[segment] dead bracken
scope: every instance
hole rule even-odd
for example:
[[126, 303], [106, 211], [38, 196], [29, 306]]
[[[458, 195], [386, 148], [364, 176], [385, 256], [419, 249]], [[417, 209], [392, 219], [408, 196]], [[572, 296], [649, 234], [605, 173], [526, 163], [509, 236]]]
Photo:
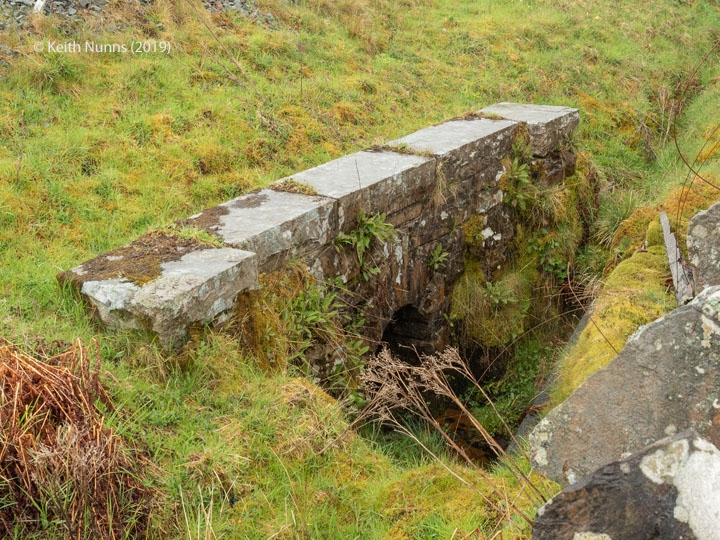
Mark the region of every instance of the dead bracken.
[[99, 358], [93, 367], [86, 349], [79, 341], [61, 353], [39, 359], [24, 352], [0, 337], [0, 537], [46, 537], [111, 539], [118, 538], [146, 538], [151, 493], [141, 480], [142, 465], [139, 454], [128, 447], [118, 435], [104, 425], [105, 419], [95, 403], [99, 401], [110, 407], [109, 399], [99, 380]]

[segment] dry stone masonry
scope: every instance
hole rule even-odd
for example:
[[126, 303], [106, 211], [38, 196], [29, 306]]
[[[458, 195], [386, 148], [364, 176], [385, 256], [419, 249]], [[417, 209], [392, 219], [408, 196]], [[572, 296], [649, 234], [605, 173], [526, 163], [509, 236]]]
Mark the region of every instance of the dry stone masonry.
[[[141, 328], [155, 333], [166, 348], [181, 346], [193, 325], [216, 323], [233, 310], [240, 294], [259, 288], [258, 276], [280, 269], [290, 260], [302, 261], [318, 279], [340, 278], [365, 301], [363, 334], [378, 343], [393, 319], [392, 334], [425, 353], [444, 347], [448, 334], [446, 319], [450, 288], [464, 269], [462, 224], [472, 216], [483, 216], [483, 263], [488, 272], [503, 266], [515, 228], [515, 215], [498, 184], [517, 137], [528, 135], [535, 164], [546, 172], [542, 180], [553, 184], [574, 172], [574, 156], [566, 150], [566, 142], [579, 123], [578, 110], [565, 107], [501, 103], [466, 116], [424, 129], [381, 147], [354, 153], [283, 179], [266, 188], [236, 198], [175, 224], [217, 238], [217, 245], [146, 234], [131, 245], [100, 256], [58, 276], [80, 290], [96, 317], [110, 328]], [[361, 210], [366, 216], [381, 212], [395, 228], [395, 238], [385, 243], [374, 259], [376, 273], [371, 280], [357, 279], [361, 271], [357, 259], [335, 248], [335, 237], [356, 230]], [[433, 253], [444, 253], [444, 264], [432, 264]]]

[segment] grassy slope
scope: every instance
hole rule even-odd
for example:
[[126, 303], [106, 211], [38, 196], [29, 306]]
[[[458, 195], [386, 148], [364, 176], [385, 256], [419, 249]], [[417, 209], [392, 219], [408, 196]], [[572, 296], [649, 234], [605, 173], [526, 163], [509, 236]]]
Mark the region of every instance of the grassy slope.
[[[156, 517], [157, 537], [204, 537], [208, 522], [227, 537], [398, 537], [449, 538], [456, 526], [467, 532], [491, 519], [477, 493], [465, 491], [440, 468], [392, 455], [355, 436], [319, 456], [318, 452], [346, 426], [335, 406], [316, 389], [286, 373], [261, 373], [230, 339], [211, 336], [174, 358], [166, 358], [131, 334], [112, 335], [90, 326], [78, 303], [54, 282], [55, 273], [155, 228], [290, 173], [493, 102], [522, 101], [578, 106], [584, 115], [577, 146], [595, 161], [608, 190], [634, 188], [642, 197], [684, 177], [662, 145], [667, 119], [667, 100], [715, 37], [719, 12], [710, 5], [653, 0], [638, 8], [631, 2], [529, 2], [341, 0], [261, 3], [277, 19], [272, 29], [235, 16], [204, 17], [223, 43], [221, 48], [187, 4], [160, 1], [140, 19], [124, 7], [125, 29], [107, 34], [97, 22], [64, 37], [52, 21], [40, 21], [28, 36], [9, 32], [0, 39], [22, 54], [7, 59], [0, 87], [0, 333], [30, 347], [36, 339], [101, 338], [107, 381], [122, 411], [114, 421], [147, 451], [158, 468], [153, 481], [164, 496]], [[51, 55], [31, 52], [35, 40], [118, 42], [147, 37], [172, 41], [172, 55]], [[682, 128], [696, 135], [701, 112], [683, 117]], [[252, 89], [223, 48], [235, 56], [258, 91]], [[652, 151], [662, 156], [656, 164], [647, 159]]]

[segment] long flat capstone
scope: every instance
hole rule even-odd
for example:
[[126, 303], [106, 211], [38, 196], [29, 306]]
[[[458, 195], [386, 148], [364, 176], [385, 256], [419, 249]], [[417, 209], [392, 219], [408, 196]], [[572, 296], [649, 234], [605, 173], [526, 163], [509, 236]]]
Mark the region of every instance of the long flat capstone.
[[[419, 223], [426, 223], [417, 215], [427, 207], [438, 182], [438, 166], [451, 161], [453, 173], [472, 172], [474, 182], [482, 183], [503, 171], [499, 161], [508, 148], [520, 122], [527, 124], [534, 155], [542, 156], [551, 151], [578, 125], [578, 111], [570, 108], [501, 103], [464, 118], [453, 120], [421, 130], [378, 149], [357, 152], [282, 179], [266, 188], [235, 198], [178, 223], [208, 232], [220, 240], [224, 247], [212, 248], [183, 245], [169, 258], [164, 254], [156, 265], [158, 274], [150, 279], [135, 279], [121, 268], [123, 264], [141, 259], [152, 260], [152, 241], [148, 245], [149, 253], [137, 255], [146, 245], [137, 242], [97, 257], [58, 276], [80, 290], [101, 322], [112, 328], [141, 328], [154, 332], [165, 347], [177, 347], [186, 339], [190, 326], [215, 322], [234, 309], [239, 293], [258, 288], [258, 275], [278, 269], [291, 257], [309, 261], [329, 249], [338, 233], [351, 231], [356, 225], [359, 211], [384, 213], [397, 228], [412, 219]], [[499, 205], [503, 196], [496, 197], [492, 192], [489, 197]], [[118, 266], [119, 270], [107, 271], [107, 264]], [[417, 231], [418, 238], [430, 237], [422, 231]], [[301, 186], [300, 190], [287, 189], [288, 185]], [[489, 113], [493, 118], [480, 118]]]
[[486, 139], [495, 140], [499, 135], [500, 140], [513, 134], [517, 127], [517, 122], [505, 120], [495, 120], [484, 118], [471, 118], [466, 119], [452, 120], [422, 129], [414, 133], [388, 143], [387, 147], [407, 147], [417, 152], [429, 152], [439, 157], [443, 157], [469, 146], [471, 147]]
[[264, 272], [276, 269], [287, 259], [301, 254], [302, 250], [326, 244], [337, 234], [336, 220], [333, 216], [336, 204], [334, 200], [326, 197], [311, 196], [268, 189], [263, 189], [237, 198], [189, 218], [182, 223], [206, 230], [221, 238], [226, 245], [254, 252], [259, 271]]
[[356, 215], [361, 208], [368, 214], [376, 212], [391, 214], [419, 200], [434, 182], [435, 168], [435, 160], [431, 157], [378, 150], [380, 151], [362, 151], [339, 158], [311, 169], [294, 174], [290, 178], [311, 187], [317, 194], [335, 199], [338, 204], [339, 229], [344, 232], [354, 227]]
[[531, 143], [532, 154], [536, 156], [544, 156], [550, 153], [564, 138], [569, 136], [579, 125], [579, 110], [562, 106], [536, 105], [502, 102], [481, 109], [479, 113], [489, 115], [495, 115], [504, 119], [526, 124]]
[[234, 304], [238, 290], [249, 290], [258, 288], [258, 279], [254, 253], [230, 248], [192, 250], [177, 260], [161, 263], [159, 276], [148, 283], [140, 285], [121, 277], [98, 280], [87, 280], [82, 283], [81, 291], [95, 310], [98, 317], [104, 324], [113, 329], [141, 329], [153, 331], [159, 338], [162, 345], [169, 349], [185, 341], [189, 326], [210, 323], [218, 316], [228, 311]]

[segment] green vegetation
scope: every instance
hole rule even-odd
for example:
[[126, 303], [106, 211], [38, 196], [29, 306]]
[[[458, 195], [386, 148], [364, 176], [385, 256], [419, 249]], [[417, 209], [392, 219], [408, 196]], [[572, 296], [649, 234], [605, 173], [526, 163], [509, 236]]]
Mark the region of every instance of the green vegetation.
[[[338, 296], [301, 276], [268, 276], [264, 289], [246, 300], [255, 318], [235, 323], [226, 335], [198, 330], [185, 350], [169, 356], [133, 332], [110, 333], [93, 325], [69, 287], [58, 284], [55, 274], [213, 205], [325, 161], [499, 101], [535, 102], [579, 107], [582, 119], [576, 143], [580, 156], [576, 185], [535, 190], [526, 183], [522, 160], [511, 163], [516, 205], [528, 221], [516, 234], [515, 246], [529, 246], [489, 288], [482, 279], [473, 301], [514, 323], [486, 331], [504, 346], [542, 315], [523, 302], [518, 290], [544, 295], [536, 279], [562, 280], [569, 261], [601, 272], [608, 257], [606, 291], [623, 305], [596, 303], [596, 322], [617, 349], [636, 325], [671, 307], [652, 223], [662, 203], [682, 239], [689, 214], [718, 198], [717, 192], [695, 177], [688, 177], [670, 142], [672, 121], [678, 120], [679, 147], [691, 162], [696, 155], [707, 179], [720, 178], [711, 114], [720, 100], [715, 54], [685, 98], [692, 98], [678, 111], [681, 86], [717, 36], [719, 12], [710, 2], [597, 2], [509, 1], [261, 0], [259, 10], [275, 17], [270, 24], [233, 14], [208, 15], [197, 1], [158, 0], [152, 5], [118, 3], [104, 17], [79, 26], [39, 17], [28, 30], [3, 32], [0, 58], [0, 335], [29, 351], [44, 342], [100, 339], [101, 378], [116, 409], [106, 414], [106, 425], [144, 451], [151, 462], [141, 477], [156, 499], [150, 515], [151, 538], [451, 538], [456, 532], [493, 531], [503, 517], [487, 504], [487, 498], [500, 506], [520, 493], [522, 483], [505, 469], [493, 469], [469, 488], [435, 461], [407, 458], [408, 450], [383, 446], [349, 424], [339, 404], [303, 376], [302, 357], [308, 343], [342, 344], [359, 355], [363, 348], [341, 315]], [[34, 53], [35, 41], [118, 43], [149, 39], [169, 41], [170, 55]], [[522, 380], [509, 376], [494, 392], [503, 411], [513, 411], [547, 355], [541, 345], [530, 343], [510, 367]], [[557, 400], [588, 375], [573, 370], [603, 346], [592, 325], [562, 365], [568, 382], [558, 390]], [[380, 220], [346, 245], [366, 261], [373, 238], [393, 236]], [[465, 479], [480, 475], [447, 453], [438, 457]], [[505, 523], [508, 537], [529, 538], [527, 525]], [[204, 243], [214, 239], [185, 229], [181, 241]], [[488, 476], [507, 492], [507, 500], [485, 488]], [[518, 505], [531, 517], [537, 502], [522, 497]], [[578, 249], [582, 238], [595, 237], [602, 245]], [[598, 213], [590, 196], [600, 188]], [[648, 252], [636, 252], [647, 236]], [[607, 224], [591, 226], [598, 214]], [[521, 326], [513, 318], [528, 313]]]
[[373, 260], [372, 250], [392, 241], [396, 241], [396, 235], [394, 227], [386, 221], [385, 215], [381, 213], [375, 213], [368, 216], [362, 209], [357, 216], [357, 227], [348, 233], [341, 233], [336, 236], [335, 243], [337, 247], [348, 246], [354, 249], [356, 255], [361, 276], [364, 281], [368, 281], [373, 276], [379, 273], [378, 264]]
[[427, 263], [429, 267], [436, 271], [442, 268], [446, 265], [447, 260], [449, 256], [448, 252], [444, 251], [441, 243], [437, 243], [435, 247], [431, 253]]

